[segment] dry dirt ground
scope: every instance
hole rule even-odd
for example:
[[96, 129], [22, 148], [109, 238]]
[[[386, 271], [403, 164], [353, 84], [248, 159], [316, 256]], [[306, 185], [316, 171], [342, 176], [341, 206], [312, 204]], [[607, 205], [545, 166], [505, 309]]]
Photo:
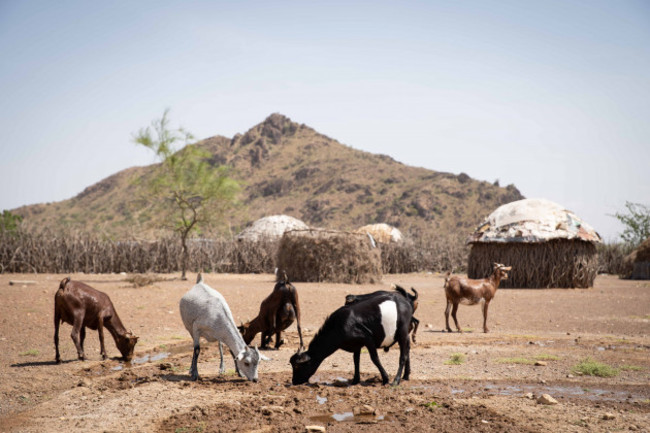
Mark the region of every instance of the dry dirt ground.
[[[381, 284], [356, 286], [349, 285], [296, 283], [302, 305], [302, 323], [307, 344], [328, 314], [344, 303], [345, 294], [370, 292], [397, 283], [420, 291], [418, 344], [411, 351], [412, 378], [396, 387], [380, 385], [378, 372], [365, 352], [361, 358], [362, 384], [348, 387], [353, 370], [352, 355], [340, 350], [325, 361], [308, 385], [290, 386], [291, 370], [288, 360], [299, 344], [295, 324], [286, 335], [287, 344], [278, 351], [265, 351], [272, 360], [259, 365], [259, 383], [246, 382], [234, 374], [232, 357], [226, 360], [227, 374], [219, 376], [217, 344], [204, 344], [199, 361], [200, 381], [189, 382], [188, 371], [192, 354], [191, 339], [181, 323], [177, 301], [192, 285], [195, 275], [185, 282], [166, 274], [163, 281], [136, 289], [120, 275], [75, 275], [71, 278], [84, 281], [110, 295], [125, 325], [140, 337], [134, 362], [125, 366], [109, 334], [106, 344], [110, 360], [100, 361], [97, 333], [89, 330], [86, 341], [87, 362], [77, 361], [69, 325], [61, 325], [62, 365], [54, 364], [53, 327], [53, 298], [62, 275], [0, 275], [0, 432], [8, 432], [214, 432], [249, 431], [266, 432], [305, 431], [306, 426], [323, 426], [328, 432], [351, 431], [436, 431], [527, 432], [650, 431], [650, 282], [623, 281], [611, 276], [598, 276], [594, 289], [499, 290], [490, 307], [490, 334], [481, 333], [481, 307], [461, 306], [458, 314], [464, 334], [443, 332], [445, 303], [441, 276], [430, 274], [387, 275]], [[225, 296], [237, 322], [255, 317], [261, 301], [273, 288], [273, 275], [243, 275], [205, 274], [206, 282]], [[587, 357], [618, 369], [616, 377], [606, 378], [576, 374], [572, 369]], [[397, 348], [379, 355], [390, 376], [396, 373], [398, 352]], [[555, 405], [543, 405], [535, 398], [547, 393], [559, 402]], [[447, 364], [454, 354], [463, 354], [461, 365]], [[13, 280], [33, 280], [35, 284], [9, 284]]]

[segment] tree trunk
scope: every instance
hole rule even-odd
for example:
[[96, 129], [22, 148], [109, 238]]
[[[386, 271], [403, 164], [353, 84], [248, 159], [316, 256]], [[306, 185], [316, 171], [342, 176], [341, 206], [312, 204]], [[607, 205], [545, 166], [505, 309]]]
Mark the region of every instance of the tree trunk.
[[187, 244], [187, 237], [189, 233], [190, 232], [185, 232], [181, 234], [182, 238], [182, 246], [181, 269], [182, 271], [181, 280], [187, 280], [186, 273], [188, 260], [189, 256]]

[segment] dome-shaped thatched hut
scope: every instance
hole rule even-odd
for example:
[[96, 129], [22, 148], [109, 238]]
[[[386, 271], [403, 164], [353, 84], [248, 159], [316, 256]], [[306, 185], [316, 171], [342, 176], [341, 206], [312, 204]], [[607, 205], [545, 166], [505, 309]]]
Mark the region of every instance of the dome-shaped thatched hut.
[[568, 288], [586, 288], [592, 286], [598, 269], [596, 246], [601, 240], [597, 232], [573, 213], [550, 201], [542, 199], [525, 199], [502, 205], [490, 214], [471, 236], [468, 242], [471, 246], [468, 264], [468, 277], [473, 278], [483, 278], [490, 274], [492, 263], [503, 263], [513, 268], [508, 280], [500, 282], [502, 287], [541, 288], [553, 287]]
[[380, 223], [378, 224], [372, 224], [361, 227], [353, 232], [355, 233], [370, 234], [377, 242], [386, 244], [391, 243], [396, 243], [401, 242], [403, 238], [402, 234], [397, 228], [384, 223]]
[[273, 240], [281, 238], [285, 231], [294, 230], [300, 230], [310, 228], [303, 221], [287, 215], [272, 215], [257, 220], [253, 224], [242, 231], [236, 238], [240, 240], [257, 241], [264, 239], [267, 240]]
[[650, 280], [650, 238], [649, 238], [643, 242], [631, 253], [624, 260], [626, 266], [629, 270], [628, 278], [642, 280]]
[[292, 281], [305, 282], [325, 282], [362, 284], [380, 282], [382, 275], [382, 271], [380, 251], [366, 234], [327, 230], [293, 230], [285, 232], [280, 241], [276, 263], [277, 267], [286, 271]]

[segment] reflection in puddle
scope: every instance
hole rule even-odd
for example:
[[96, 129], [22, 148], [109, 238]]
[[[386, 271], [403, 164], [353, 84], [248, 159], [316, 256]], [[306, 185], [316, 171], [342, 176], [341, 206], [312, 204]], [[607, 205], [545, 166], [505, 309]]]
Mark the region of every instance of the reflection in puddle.
[[134, 358], [131, 362], [134, 364], [142, 364], [148, 362], [153, 362], [161, 360], [166, 358], [170, 356], [171, 352], [162, 352], [151, 355], [149, 353], [142, 357], [138, 358]]
[[332, 421], [343, 422], [366, 423], [374, 423], [382, 421], [394, 421], [390, 416], [378, 415], [361, 415], [363, 414], [356, 415], [352, 412], [343, 412], [341, 413], [336, 413], [329, 415], [322, 415], [314, 416], [310, 417], [311, 420], [316, 422], [327, 423]]

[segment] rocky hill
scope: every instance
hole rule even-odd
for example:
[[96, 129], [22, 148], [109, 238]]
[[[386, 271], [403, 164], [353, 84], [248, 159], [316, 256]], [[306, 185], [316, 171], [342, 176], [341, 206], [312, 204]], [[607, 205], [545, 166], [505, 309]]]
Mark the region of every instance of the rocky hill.
[[[232, 176], [241, 182], [240, 209], [228, 217], [227, 226], [231, 232], [237, 232], [255, 219], [274, 214], [286, 214], [300, 219], [313, 226], [340, 229], [353, 229], [369, 223], [384, 222], [396, 226], [405, 233], [445, 233], [456, 231], [468, 233], [489, 213], [499, 205], [524, 198], [513, 184], [504, 188], [487, 182], [474, 180], [464, 173], [457, 175], [404, 165], [390, 157], [356, 150], [322, 134], [303, 124], [299, 124], [280, 114], [274, 114], [243, 134], [237, 134], [231, 139], [220, 136], [211, 137], [195, 144], [210, 151], [212, 164], [232, 166]], [[153, 237], [164, 220], [164, 208], [148, 201], [146, 179], [156, 169], [155, 165], [129, 168], [88, 187], [74, 198], [60, 202], [22, 207], [13, 211], [23, 216], [27, 226], [56, 229], [63, 228], [102, 234], [116, 239]]]

